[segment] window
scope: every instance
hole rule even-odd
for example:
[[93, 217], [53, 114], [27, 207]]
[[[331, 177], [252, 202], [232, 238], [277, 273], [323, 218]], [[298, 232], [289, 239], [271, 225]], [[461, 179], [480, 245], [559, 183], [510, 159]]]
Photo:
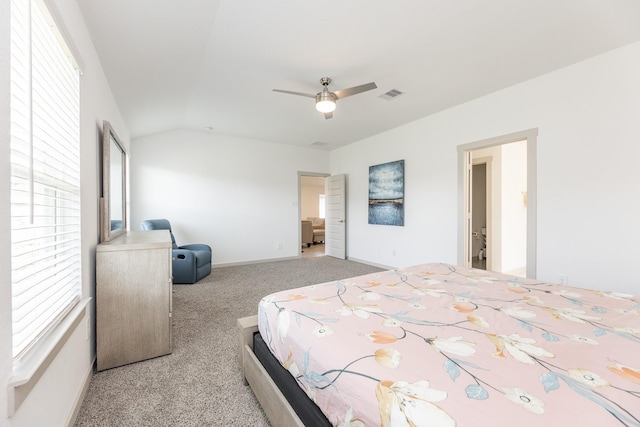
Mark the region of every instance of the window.
[[11, 76], [10, 123], [11, 201], [12, 329], [14, 361], [20, 362], [23, 356], [79, 302], [81, 293], [79, 126], [79, 73], [75, 62], [42, 0], [11, 0], [11, 41], [10, 54]]
[[325, 218], [325, 194], [320, 194], [319, 197], [319, 218]]

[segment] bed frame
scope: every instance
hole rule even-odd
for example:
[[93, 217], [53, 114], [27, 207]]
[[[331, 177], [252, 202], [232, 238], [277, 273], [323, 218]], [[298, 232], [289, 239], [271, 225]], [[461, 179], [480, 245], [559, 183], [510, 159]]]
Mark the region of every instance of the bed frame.
[[239, 335], [240, 351], [239, 356], [244, 382], [250, 386], [270, 422], [274, 427], [287, 426], [304, 427], [304, 425], [298, 416], [275, 383], [264, 368], [253, 352], [253, 336], [258, 330], [258, 315], [238, 319], [237, 324], [239, 331]]

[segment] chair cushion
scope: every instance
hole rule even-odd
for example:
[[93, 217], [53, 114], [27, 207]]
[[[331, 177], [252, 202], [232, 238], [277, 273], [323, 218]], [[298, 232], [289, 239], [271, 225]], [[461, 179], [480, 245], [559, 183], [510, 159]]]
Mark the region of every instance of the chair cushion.
[[324, 218], [314, 217], [307, 217], [307, 221], [308, 220], [312, 221], [312, 225], [314, 229], [320, 228], [324, 229], [325, 225], [325, 220]]

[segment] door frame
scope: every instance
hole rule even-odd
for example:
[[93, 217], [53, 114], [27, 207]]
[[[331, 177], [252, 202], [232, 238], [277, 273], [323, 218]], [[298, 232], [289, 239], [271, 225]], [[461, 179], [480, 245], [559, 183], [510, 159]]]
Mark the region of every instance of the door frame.
[[[298, 243], [302, 242], [301, 241], [301, 226], [300, 226], [302, 218], [301, 216], [302, 202], [301, 204], [302, 196], [302, 176], [315, 177], [321, 177], [325, 178], [325, 185], [326, 183], [326, 178], [331, 175], [328, 173], [324, 173], [310, 172], [298, 171], [297, 176], [298, 174], [298, 210], [297, 215], [298, 219], [297, 224], [298, 235], [297, 239]], [[298, 244], [298, 257], [302, 257], [302, 245]], [[325, 254], [326, 252], [326, 236], [325, 234]]]
[[479, 149], [526, 140], [527, 144], [527, 257], [526, 276], [530, 278], [536, 278], [537, 272], [537, 188], [537, 142], [538, 128], [534, 128], [522, 131], [464, 144], [458, 146], [458, 233], [458, 264], [464, 265], [468, 249], [469, 216], [468, 203], [470, 199], [469, 178], [469, 168], [470, 152]]

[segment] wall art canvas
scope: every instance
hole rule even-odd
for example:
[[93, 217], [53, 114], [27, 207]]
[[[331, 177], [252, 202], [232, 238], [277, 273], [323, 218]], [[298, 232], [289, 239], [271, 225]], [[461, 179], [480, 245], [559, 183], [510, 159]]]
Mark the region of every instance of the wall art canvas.
[[400, 160], [369, 167], [369, 191], [368, 224], [374, 224], [383, 225], [404, 226], [404, 160]]

